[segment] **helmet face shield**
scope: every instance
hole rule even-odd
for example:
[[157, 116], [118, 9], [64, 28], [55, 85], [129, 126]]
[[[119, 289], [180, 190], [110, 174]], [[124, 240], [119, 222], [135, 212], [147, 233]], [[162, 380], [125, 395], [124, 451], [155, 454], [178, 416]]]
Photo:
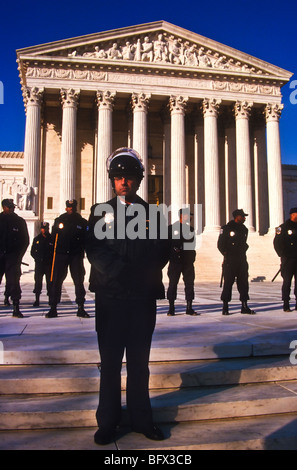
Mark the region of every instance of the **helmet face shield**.
[[134, 149], [126, 148], [119, 148], [109, 156], [107, 160], [107, 170], [110, 178], [113, 182], [113, 178], [117, 176], [135, 176], [140, 182], [143, 178], [144, 168], [141, 159], [139, 155]]

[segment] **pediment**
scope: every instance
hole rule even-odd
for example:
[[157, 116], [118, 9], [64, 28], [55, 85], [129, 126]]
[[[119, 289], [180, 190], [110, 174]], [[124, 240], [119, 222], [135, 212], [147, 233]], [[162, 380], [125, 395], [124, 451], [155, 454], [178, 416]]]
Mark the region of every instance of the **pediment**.
[[140, 66], [144, 68], [163, 68], [185, 70], [192, 72], [206, 72], [231, 75], [264, 76], [269, 79], [273, 78], [287, 82], [292, 74], [285, 70], [230, 47], [163, 21], [157, 22], [134, 26], [73, 38], [18, 50], [17, 54], [20, 62], [27, 60], [60, 61], [73, 63], [97, 64], [130, 67]]

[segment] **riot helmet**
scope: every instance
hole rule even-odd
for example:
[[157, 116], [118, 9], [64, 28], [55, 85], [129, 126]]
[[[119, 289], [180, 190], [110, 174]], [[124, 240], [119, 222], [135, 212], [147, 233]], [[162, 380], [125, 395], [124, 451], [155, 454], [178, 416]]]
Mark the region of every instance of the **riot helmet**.
[[119, 176], [135, 176], [140, 182], [144, 176], [144, 167], [142, 163], [140, 155], [134, 149], [122, 147], [113, 152], [107, 159], [107, 170], [110, 178], [113, 184], [114, 177]]

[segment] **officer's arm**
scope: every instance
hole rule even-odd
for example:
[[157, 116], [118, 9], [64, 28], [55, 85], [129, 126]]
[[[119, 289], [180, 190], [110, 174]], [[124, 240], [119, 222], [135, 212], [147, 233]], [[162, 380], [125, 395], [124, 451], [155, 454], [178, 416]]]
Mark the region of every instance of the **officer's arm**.
[[225, 256], [226, 254], [227, 249], [226, 246], [226, 233], [224, 228], [222, 228], [218, 239], [217, 246], [222, 255]]
[[279, 257], [280, 257], [283, 255], [284, 247], [284, 237], [283, 232], [281, 227], [277, 227], [276, 230], [275, 236], [273, 242], [274, 248]]
[[95, 233], [95, 227], [97, 222], [103, 217], [94, 216], [94, 207], [92, 207], [86, 233], [85, 250], [92, 267], [105, 276], [110, 279], [115, 279], [120, 277], [128, 267], [122, 258], [112, 248], [106, 239], [97, 239]]

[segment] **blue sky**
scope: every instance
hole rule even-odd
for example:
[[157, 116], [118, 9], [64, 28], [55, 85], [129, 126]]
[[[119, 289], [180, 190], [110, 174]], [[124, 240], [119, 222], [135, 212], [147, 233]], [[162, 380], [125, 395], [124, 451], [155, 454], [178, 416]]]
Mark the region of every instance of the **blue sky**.
[[0, 105], [0, 150], [23, 151], [24, 143], [25, 115], [16, 61], [16, 50], [25, 47], [117, 28], [160, 20], [164, 20], [252, 55], [294, 73], [289, 84], [282, 88], [284, 108], [280, 122], [282, 157], [283, 163], [297, 164], [297, 29], [296, 25], [297, 13], [297, 0], [220, 0], [186, 0], [179, 2], [164, 0], [134, 1], [81, 0], [63, 1], [51, 0], [47, 2], [28, 0], [27, 2], [10, 1], [0, 7], [0, 102], [1, 100], [1, 84], [3, 84], [4, 103]]

